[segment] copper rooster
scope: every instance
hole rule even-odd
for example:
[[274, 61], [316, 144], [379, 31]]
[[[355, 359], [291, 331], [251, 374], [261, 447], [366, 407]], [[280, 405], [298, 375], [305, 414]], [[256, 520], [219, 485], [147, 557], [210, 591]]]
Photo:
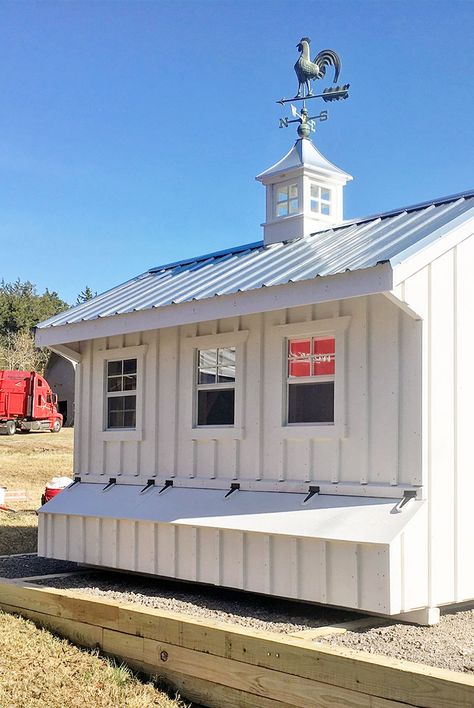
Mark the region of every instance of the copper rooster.
[[297, 47], [300, 52], [300, 56], [294, 67], [299, 83], [297, 97], [312, 96], [310, 81], [319, 79], [325, 76], [326, 66], [333, 66], [335, 70], [333, 83], [336, 83], [341, 69], [341, 64], [339, 56], [332, 50], [327, 49], [320, 51], [312, 62], [310, 58], [309, 38], [305, 37], [300, 40]]

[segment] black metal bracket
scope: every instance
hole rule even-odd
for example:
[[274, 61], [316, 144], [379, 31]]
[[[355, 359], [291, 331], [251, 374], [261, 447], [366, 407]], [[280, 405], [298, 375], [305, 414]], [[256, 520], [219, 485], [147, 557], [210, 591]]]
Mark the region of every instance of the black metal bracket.
[[155, 480], [153, 479], [149, 479], [144, 487], [141, 489], [140, 494], [144, 493], [146, 491], [152, 487], [156, 486], [155, 485]]
[[75, 476], [74, 479], [73, 483], [66, 488], [69, 489], [70, 489], [77, 484], [81, 482], [81, 477], [79, 476]]
[[240, 490], [240, 483], [231, 483], [230, 489], [226, 493], [224, 498], [226, 498], [228, 497], [236, 491]]
[[403, 495], [403, 497], [398, 507], [400, 509], [405, 505], [412, 499], [416, 499], [417, 495], [417, 491], [415, 490], [404, 490]]
[[308, 489], [308, 493], [304, 500], [303, 499], [303, 503], [305, 503], [310, 500], [313, 496], [320, 493], [320, 486], [314, 485], [310, 485]]
[[110, 488], [116, 484], [116, 478], [109, 478], [109, 481], [102, 491], [105, 491]]
[[159, 494], [160, 494], [170, 487], [173, 487], [173, 480], [166, 480], [164, 486], [159, 490]]

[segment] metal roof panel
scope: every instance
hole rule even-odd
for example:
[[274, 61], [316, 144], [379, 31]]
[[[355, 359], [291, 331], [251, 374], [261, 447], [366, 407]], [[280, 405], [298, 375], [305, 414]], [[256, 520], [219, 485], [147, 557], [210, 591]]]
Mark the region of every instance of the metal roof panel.
[[305, 280], [373, 267], [380, 263], [411, 255], [424, 248], [446, 231], [474, 218], [474, 191], [359, 220], [345, 222], [338, 226], [290, 241], [266, 246], [260, 241], [156, 267], [88, 301], [55, 316], [39, 324], [39, 328], [58, 326], [186, 302]]

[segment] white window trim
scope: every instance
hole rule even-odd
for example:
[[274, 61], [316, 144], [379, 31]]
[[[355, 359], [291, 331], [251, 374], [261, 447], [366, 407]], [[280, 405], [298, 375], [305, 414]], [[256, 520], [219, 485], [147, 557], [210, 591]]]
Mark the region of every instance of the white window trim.
[[[273, 220], [279, 221], [294, 216], [300, 212], [300, 207], [302, 195], [301, 193], [300, 180], [297, 179], [288, 181], [276, 183], [273, 187], [273, 214], [272, 216]], [[278, 203], [278, 192], [282, 187], [287, 189], [288, 195], [287, 200]], [[278, 207], [283, 204], [287, 204], [287, 214], [282, 215], [278, 215]], [[290, 186], [295, 186], [297, 194], [296, 197], [290, 198], [289, 193]], [[297, 199], [297, 209], [293, 212], [290, 211], [290, 201]]]
[[[102, 393], [102, 409], [100, 429], [97, 431], [99, 439], [106, 441], [141, 441], [143, 437], [144, 415], [144, 392], [145, 358], [148, 344], [135, 346], [123, 347], [100, 351], [94, 353], [94, 358], [97, 363], [97, 370], [101, 375], [100, 389]], [[126, 359], [137, 359], [137, 385], [136, 390], [129, 395], [136, 395], [136, 428], [107, 429], [107, 362]]]
[[[333, 210], [333, 190], [328, 186], [321, 185], [320, 183], [313, 181], [310, 182], [309, 197], [309, 205], [310, 213], [320, 215], [318, 216], [328, 217], [332, 216]], [[329, 192], [329, 199], [324, 199], [320, 196], [323, 190]], [[316, 186], [318, 195], [317, 197], [313, 197], [311, 193], [311, 188]], [[312, 209], [312, 204], [313, 198], [318, 204], [318, 209], [316, 210]], [[327, 214], [323, 213], [321, 209], [322, 205], [329, 207]]]
[[[246, 349], [245, 344], [249, 334], [249, 330], [239, 330], [233, 332], [210, 335], [202, 335], [184, 339], [182, 343], [184, 351], [186, 378], [183, 382], [184, 390], [189, 393], [185, 402], [185, 409], [184, 413], [189, 424], [190, 433], [192, 441], [244, 439], [244, 388], [246, 357]], [[236, 364], [234, 388], [235, 392], [235, 408], [234, 425], [212, 426], [197, 426], [197, 391], [196, 380], [197, 352], [202, 349], [235, 347], [236, 353]], [[228, 384], [219, 384], [224, 388], [229, 388]]]
[[[278, 431], [280, 439], [326, 439], [347, 437], [346, 365], [346, 332], [351, 320], [350, 316], [341, 317], [275, 326], [282, 336], [281, 397], [281, 426]], [[336, 372], [334, 378], [334, 422], [328, 423], [287, 423], [288, 391], [288, 340], [304, 336], [309, 337], [319, 337], [330, 336], [335, 338], [336, 366]], [[316, 380], [310, 377], [312, 383]], [[322, 381], [324, 377], [317, 379]]]

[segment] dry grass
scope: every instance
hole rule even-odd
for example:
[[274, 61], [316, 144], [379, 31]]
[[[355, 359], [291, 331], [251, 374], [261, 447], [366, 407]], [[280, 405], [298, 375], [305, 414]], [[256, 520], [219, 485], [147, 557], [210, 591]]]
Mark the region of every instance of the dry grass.
[[137, 679], [127, 667], [116, 665], [92, 652], [84, 651], [42, 629], [37, 628], [32, 622], [0, 612], [0, 631], [2, 650], [0, 660], [0, 706], [12, 708], [56, 708], [63, 706], [70, 708], [82, 708], [90, 706], [97, 708], [150, 708], [154, 706], [162, 708], [184, 708], [185, 704], [181, 700], [169, 698], [151, 682], [145, 683]]
[[46, 432], [34, 432], [27, 434], [17, 434], [13, 436], [0, 436], [0, 485], [12, 490], [17, 489], [26, 489], [30, 496], [30, 504], [15, 505], [24, 508], [37, 508], [46, 483], [54, 476], [72, 476], [73, 428], [64, 428], [57, 434]]
[[35, 511], [40, 505], [40, 500], [46, 483], [54, 476], [72, 476], [73, 429], [67, 428], [56, 434], [45, 432], [0, 436], [0, 485], [10, 490], [25, 489], [28, 493], [28, 502], [12, 503], [13, 508], [18, 509], [16, 513], [0, 511], [0, 555], [34, 552], [37, 546], [37, 517]]
[[[152, 683], [142, 683], [125, 665], [117, 666], [93, 652], [84, 651], [23, 619], [0, 612], [0, 707], [17, 708], [57, 708], [61, 706], [72, 708], [96, 707], [125, 708], [184, 708], [183, 701], [170, 699]], [[13, 503], [16, 513], [0, 511], [0, 555], [34, 552], [37, 546], [37, 510], [46, 483], [54, 476], [72, 476], [73, 429], [64, 429], [58, 434], [34, 433], [11, 436], [0, 436], [0, 485], [12, 490], [25, 489], [30, 497], [28, 503]]]

